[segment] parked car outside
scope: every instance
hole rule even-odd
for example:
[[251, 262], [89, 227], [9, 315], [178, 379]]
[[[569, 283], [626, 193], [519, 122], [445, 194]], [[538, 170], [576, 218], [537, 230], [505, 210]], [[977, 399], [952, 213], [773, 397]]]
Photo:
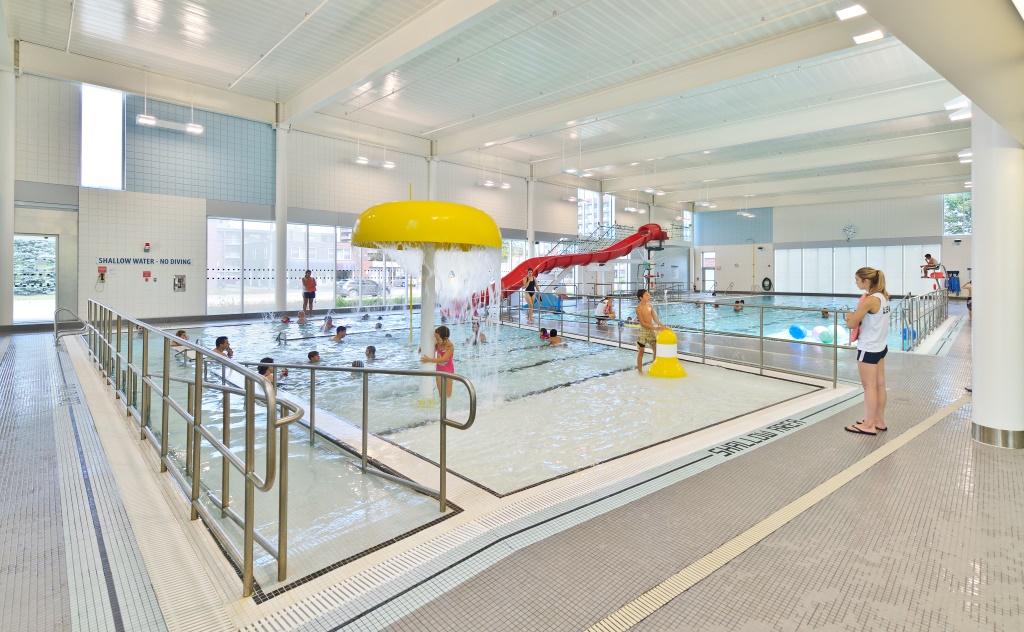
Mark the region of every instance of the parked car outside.
[[383, 292], [382, 286], [374, 280], [368, 279], [352, 278], [337, 282], [337, 291], [342, 296], [353, 298], [360, 295], [360, 287], [363, 296], [381, 296]]

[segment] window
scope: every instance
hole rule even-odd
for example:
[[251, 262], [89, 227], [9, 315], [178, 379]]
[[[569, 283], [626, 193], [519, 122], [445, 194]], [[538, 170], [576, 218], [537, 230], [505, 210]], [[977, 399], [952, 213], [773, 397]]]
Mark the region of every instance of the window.
[[112, 90], [82, 83], [81, 142], [81, 187], [123, 190], [124, 171], [123, 158], [124, 136], [124, 97], [120, 91]]
[[609, 194], [602, 194], [584, 189], [578, 189], [578, 235], [582, 237], [592, 234], [599, 226], [605, 226], [614, 224], [614, 209], [613, 196]]
[[943, 196], [944, 214], [944, 235], [969, 235], [972, 231], [972, 194], [968, 192], [949, 194]]

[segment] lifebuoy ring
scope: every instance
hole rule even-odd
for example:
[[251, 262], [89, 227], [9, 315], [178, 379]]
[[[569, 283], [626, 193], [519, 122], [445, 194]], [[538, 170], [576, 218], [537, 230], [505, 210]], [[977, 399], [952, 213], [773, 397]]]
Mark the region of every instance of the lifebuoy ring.
[[762, 282], [761, 286], [764, 292], [768, 292], [772, 290], [773, 285], [771, 279], [767, 277], [765, 277]]

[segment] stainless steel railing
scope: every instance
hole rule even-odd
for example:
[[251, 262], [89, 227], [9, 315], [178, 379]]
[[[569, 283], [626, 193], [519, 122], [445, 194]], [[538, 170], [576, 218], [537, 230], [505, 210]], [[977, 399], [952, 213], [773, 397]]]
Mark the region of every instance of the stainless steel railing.
[[[87, 332], [87, 327], [80, 317], [72, 311], [66, 308], [59, 308], [54, 311], [54, 345], [58, 344], [60, 338], [64, 336], [83, 334]], [[80, 323], [82, 326], [72, 329], [68, 329], [60, 330], [60, 325], [68, 323], [70, 321], [61, 321], [58, 316], [63, 313], [70, 314], [74, 319], [74, 321]]]
[[[683, 355], [698, 356], [703, 363], [713, 360], [754, 367], [763, 375], [765, 371], [784, 373], [820, 379], [831, 379], [834, 388], [838, 382], [840, 349], [853, 350], [854, 346], [839, 344], [835, 337], [831, 343], [809, 340], [791, 340], [764, 335], [764, 310], [775, 310], [811, 313], [821, 313], [821, 308], [744, 304], [743, 309], [759, 309], [758, 335], [732, 331], [707, 329], [707, 308], [715, 303], [715, 299], [674, 299], [656, 303], [657, 306], [688, 304], [699, 306], [701, 323], [699, 327], [679, 325], [669, 327], [675, 332], [700, 338], [700, 353], [694, 353], [683, 351]], [[558, 312], [534, 308], [537, 318], [537, 327], [542, 326], [541, 319], [558, 321], [558, 328], [561, 333], [575, 334], [589, 341], [593, 339], [615, 342], [617, 346], [623, 346], [623, 328], [615, 327], [613, 332], [610, 324], [593, 328], [598, 322], [591, 307], [604, 295], [578, 295], [573, 298], [578, 309]], [[765, 343], [770, 345], [791, 344], [823, 348], [831, 358], [831, 375], [765, 365]], [[924, 334], [918, 335], [918, 341], [942, 322], [948, 314], [948, 303], [943, 296], [934, 293], [911, 300], [904, 318]], [[708, 337], [757, 340], [758, 362], [750, 362], [709, 352]], [[627, 310], [636, 303], [635, 297], [613, 295], [617, 320], [625, 320], [624, 304]], [[522, 327], [522, 308], [512, 306], [511, 301], [508, 309], [501, 312], [502, 321]], [[855, 310], [830, 310], [832, 331], [838, 331], [839, 317]], [[733, 308], [733, 303], [719, 302], [723, 309]], [[566, 323], [578, 325], [576, 329], [566, 332]], [[567, 321], [566, 316], [582, 318], [580, 322]], [[904, 350], [913, 349], [904, 342]]]
[[[189, 498], [191, 520], [202, 517], [218, 541], [242, 570], [243, 598], [253, 594], [254, 543], [258, 544], [277, 560], [279, 581], [287, 577], [287, 550], [288, 426], [302, 417], [305, 412], [295, 404], [277, 399], [274, 387], [260, 375], [211, 351], [120, 313], [94, 300], [89, 300], [85, 334], [89, 351], [107, 385], [113, 387], [116, 401], [123, 397], [126, 415], [139, 421], [140, 439], [149, 441], [159, 452], [160, 472], [169, 472]], [[208, 494], [225, 516], [236, 522], [243, 530], [242, 551], [237, 548], [200, 500], [202, 467], [201, 448], [203, 439], [223, 456], [222, 479], [223, 498]], [[277, 480], [280, 467], [278, 541], [276, 548], [255, 529], [255, 492], [270, 492]], [[171, 408], [186, 422], [186, 464], [183, 472], [169, 456], [169, 429]], [[231, 395], [243, 396], [245, 424], [244, 458], [239, 458], [230, 447]], [[213, 434], [204, 421], [203, 395], [206, 390], [221, 392], [223, 429], [220, 437]], [[265, 404], [266, 458], [262, 477], [256, 470], [256, 402]], [[172, 341], [175, 349], [191, 350], [195, 356], [192, 377], [171, 377]], [[243, 475], [245, 486], [242, 515], [230, 508], [229, 482], [232, 468]], [[207, 363], [215, 363], [233, 371], [241, 385], [209, 382], [203, 379]], [[155, 338], [162, 346], [162, 369], [158, 374], [150, 371], [150, 338]], [[160, 437], [152, 430], [153, 394], [159, 398]], [[171, 393], [171, 382], [187, 384], [188, 397], [182, 402]], [[142, 353], [137, 352], [132, 329], [138, 327]]]
[[[316, 372], [340, 372], [361, 374], [362, 390], [361, 441], [361, 467], [362, 471], [409, 487], [438, 499], [441, 513], [447, 509], [446, 483], [447, 471], [447, 456], [446, 429], [450, 427], [460, 430], [469, 429], [475, 421], [477, 405], [475, 388], [469, 379], [461, 375], [436, 371], [333, 366], [300, 364], [245, 362], [245, 366], [265, 366], [271, 369], [276, 383], [278, 369], [309, 371], [309, 441], [313, 444], [315, 432], [316, 388]], [[413, 376], [431, 378], [439, 377], [461, 383], [466, 387], [469, 397], [469, 411], [465, 422], [460, 423], [447, 418], [447, 388], [440, 390], [440, 473], [439, 488], [435, 490], [406, 479], [394, 476], [368, 465], [369, 407], [369, 378], [370, 374]]]
[[[894, 309], [899, 311], [896, 317], [901, 327], [902, 341], [902, 350], [910, 351], [918, 347], [923, 339], [929, 335], [948, 318], [948, 294], [945, 288], [941, 287], [924, 295], [905, 297]], [[892, 326], [892, 318], [889, 325]]]

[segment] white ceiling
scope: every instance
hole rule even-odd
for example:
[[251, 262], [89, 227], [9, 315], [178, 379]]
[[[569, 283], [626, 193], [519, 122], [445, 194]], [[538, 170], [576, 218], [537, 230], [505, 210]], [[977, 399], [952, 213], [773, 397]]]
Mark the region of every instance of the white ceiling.
[[[960, 188], [970, 169], [955, 159], [970, 122], [950, 123], [943, 109], [944, 94], [958, 94], [940, 74], [892, 35], [876, 43], [855, 47], [850, 35], [878, 28], [872, 14], [839, 24], [834, 11], [853, 3], [847, 0], [485, 0], [76, 0], [73, 20], [68, 0], [2, 0], [10, 37], [68, 53], [76, 70], [107, 61], [134, 78], [144, 66], [152, 77], [166, 77], [206, 86], [209, 105], [231, 113], [233, 100], [283, 104], [279, 110], [298, 118], [315, 109], [316, 129], [341, 134], [367, 126], [435, 142], [441, 153], [462, 152], [458, 160], [530, 163], [540, 179], [570, 186], [585, 180], [559, 173], [564, 166], [592, 169], [587, 187], [621, 192], [654, 185], [668, 194], [658, 202], [673, 204], [692, 198], [703, 179], [704, 196], [741, 206], [743, 196], [758, 195], [766, 202], [835, 191], [913, 191], [915, 186]], [[900, 21], [904, 14], [881, 9], [916, 41], [921, 35]], [[100, 66], [78, 78], [95, 82]], [[33, 73], [32, 59], [21, 65]]]

